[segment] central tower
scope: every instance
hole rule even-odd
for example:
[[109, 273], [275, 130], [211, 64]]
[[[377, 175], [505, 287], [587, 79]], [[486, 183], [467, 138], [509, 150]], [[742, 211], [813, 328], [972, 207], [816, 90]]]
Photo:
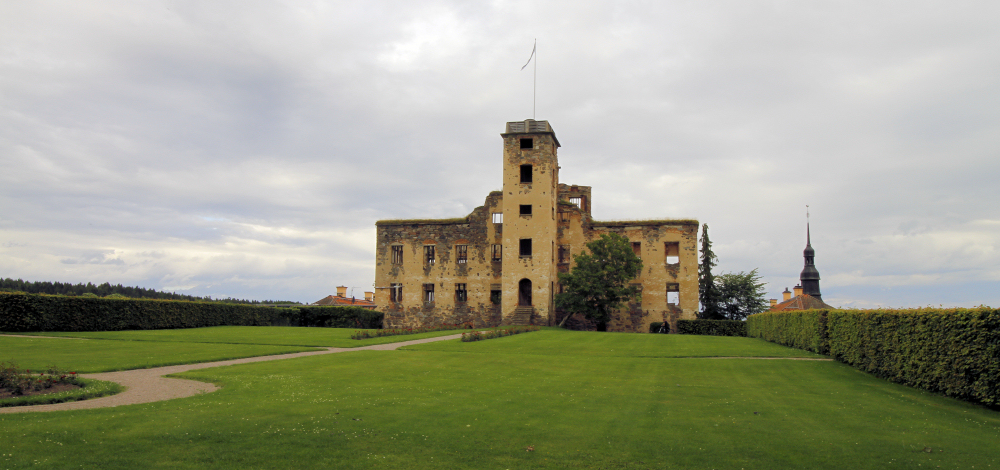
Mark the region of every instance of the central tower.
[[553, 130], [547, 121], [526, 120], [507, 123], [503, 138], [502, 267], [502, 314], [505, 321], [527, 316], [533, 320], [532, 324], [550, 324], [554, 316], [554, 290], [557, 279], [555, 258], [557, 231], [556, 213], [558, 193], [558, 167], [557, 150], [560, 145]]

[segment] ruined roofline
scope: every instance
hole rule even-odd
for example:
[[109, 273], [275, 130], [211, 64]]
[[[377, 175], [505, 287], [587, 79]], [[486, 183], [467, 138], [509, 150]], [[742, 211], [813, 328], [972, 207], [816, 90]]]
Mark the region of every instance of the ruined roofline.
[[606, 221], [592, 221], [591, 225], [595, 227], [614, 227], [637, 226], [675, 225], [699, 225], [699, 221], [695, 219], [658, 219], [654, 220], [628, 220]]
[[444, 219], [389, 219], [376, 221], [376, 226], [407, 225], [444, 225], [469, 224], [469, 217], [467, 217]]
[[[485, 206], [478, 206], [470, 212], [467, 216], [463, 217], [440, 219], [388, 219], [376, 221], [376, 226], [414, 225], [446, 225], [469, 224], [475, 214], [485, 210]], [[502, 197], [502, 191], [496, 190], [490, 192], [487, 198], [495, 196]]]

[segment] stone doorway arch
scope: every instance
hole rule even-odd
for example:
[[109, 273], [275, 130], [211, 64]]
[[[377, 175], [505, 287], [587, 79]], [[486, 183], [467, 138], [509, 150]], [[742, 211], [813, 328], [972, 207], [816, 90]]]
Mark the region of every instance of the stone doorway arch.
[[519, 281], [518, 296], [518, 306], [532, 306], [532, 282], [528, 279], [523, 279]]

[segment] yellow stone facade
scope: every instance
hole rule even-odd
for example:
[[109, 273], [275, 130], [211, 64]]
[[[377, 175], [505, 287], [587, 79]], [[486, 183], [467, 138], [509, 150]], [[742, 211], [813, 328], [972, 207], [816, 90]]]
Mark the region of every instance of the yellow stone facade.
[[[412, 327], [454, 324], [477, 327], [516, 324], [554, 325], [567, 313], [555, 311], [554, 296], [559, 290], [558, 273], [571, 270], [573, 256], [584, 251], [586, 243], [613, 231], [627, 237], [643, 261], [643, 273], [634, 281], [642, 286], [642, 301], [617, 311], [608, 325], [609, 331], [647, 332], [651, 322], [668, 321], [674, 328], [678, 319], [694, 319], [698, 308], [697, 239], [698, 220], [654, 220], [619, 222], [601, 222], [591, 219], [591, 187], [559, 184], [558, 139], [547, 121], [528, 120], [508, 123], [503, 134], [503, 190], [489, 193], [484, 204], [464, 218], [424, 220], [383, 220], [377, 222], [375, 302], [385, 315], [385, 327]], [[582, 319], [574, 315], [573, 322], [583, 324]]]

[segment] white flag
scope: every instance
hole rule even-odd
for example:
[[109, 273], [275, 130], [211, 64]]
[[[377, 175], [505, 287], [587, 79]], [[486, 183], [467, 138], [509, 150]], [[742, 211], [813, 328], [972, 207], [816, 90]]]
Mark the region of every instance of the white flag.
[[535, 54], [536, 50], [537, 40], [533, 45], [533, 49], [528, 61], [526, 63], [521, 69], [523, 72], [523, 69], [529, 65]]

